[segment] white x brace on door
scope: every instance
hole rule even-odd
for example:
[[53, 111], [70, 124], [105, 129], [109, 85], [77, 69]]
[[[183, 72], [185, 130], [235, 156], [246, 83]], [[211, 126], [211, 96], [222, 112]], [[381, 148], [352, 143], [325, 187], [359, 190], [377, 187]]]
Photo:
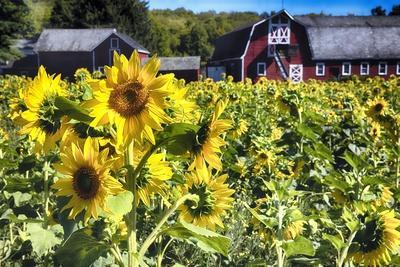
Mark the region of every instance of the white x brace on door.
[[303, 81], [303, 65], [301, 64], [290, 64], [289, 67], [289, 78], [293, 81], [291, 82], [297, 83]]

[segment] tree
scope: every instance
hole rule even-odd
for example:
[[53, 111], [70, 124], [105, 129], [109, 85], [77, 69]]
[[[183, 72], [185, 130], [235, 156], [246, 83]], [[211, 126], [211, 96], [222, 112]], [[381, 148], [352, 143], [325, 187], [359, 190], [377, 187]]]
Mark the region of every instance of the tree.
[[392, 8], [391, 13], [390, 11], [389, 16], [400, 16], [400, 5], [394, 5]]
[[29, 33], [31, 29], [30, 25], [27, 19], [29, 15], [29, 10], [23, 0], [0, 0], [0, 60], [3, 61], [17, 58], [21, 55], [18, 50], [12, 47], [15, 43], [15, 40], [25, 34]]
[[149, 33], [151, 29], [148, 11], [148, 2], [141, 0], [127, 0], [123, 1], [105, 0], [61, 0], [56, 2], [51, 15], [50, 26], [60, 28], [83, 28], [106, 27], [116, 27], [119, 31], [127, 34], [145, 46], [149, 45], [150, 42]]
[[371, 10], [371, 15], [374, 16], [386, 16], [386, 10], [381, 7], [383, 6], [378, 6], [372, 9]]
[[208, 43], [208, 36], [206, 30], [198, 24], [188, 25], [190, 29], [187, 33], [181, 36], [181, 40], [179, 48], [182, 54], [192, 56], [200, 55], [203, 60], [208, 59], [211, 53], [211, 47]]

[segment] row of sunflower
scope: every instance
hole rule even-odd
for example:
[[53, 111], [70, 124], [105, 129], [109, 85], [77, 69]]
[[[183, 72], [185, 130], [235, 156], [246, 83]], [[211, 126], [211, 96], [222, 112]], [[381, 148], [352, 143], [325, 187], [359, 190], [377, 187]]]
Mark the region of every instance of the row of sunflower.
[[400, 260], [397, 254], [400, 243], [398, 212], [400, 162], [400, 79], [360, 78], [354, 77], [344, 82], [328, 82], [310, 81], [298, 84], [262, 79], [255, 83], [248, 79], [235, 83], [230, 75], [217, 82], [208, 79], [187, 84], [168, 75], [157, 75], [160, 60], [153, 58], [143, 67], [136, 52], [128, 59], [115, 53], [112, 67], [105, 66], [105, 76], [82, 69], [76, 71], [74, 84], [63, 80], [59, 76], [49, 75], [42, 66], [34, 79], [12, 76], [0, 79], [4, 94], [0, 97], [2, 114], [10, 119], [1, 122], [0, 167], [3, 175], [2, 214], [0, 222], [8, 227], [1, 231], [1, 260], [10, 266], [14, 262], [25, 264], [76, 266], [107, 266], [115, 264], [122, 266], [171, 266], [175, 264], [190, 266], [287, 266], [342, 266], [355, 264], [366, 266], [396, 265]]

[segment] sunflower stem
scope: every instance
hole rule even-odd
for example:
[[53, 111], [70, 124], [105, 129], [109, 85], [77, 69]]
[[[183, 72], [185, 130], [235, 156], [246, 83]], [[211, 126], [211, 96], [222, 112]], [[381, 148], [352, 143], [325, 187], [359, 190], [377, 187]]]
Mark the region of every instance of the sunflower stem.
[[196, 195], [190, 194], [186, 194], [180, 198], [172, 205], [170, 209], [166, 210], [163, 217], [160, 220], [156, 226], [144, 242], [139, 252], [140, 257], [143, 257], [150, 246], [156, 239], [161, 231], [162, 226], [163, 226], [168, 219], [176, 210], [180, 206], [187, 200], [199, 201], [198, 200], [198, 196]]
[[124, 265], [122, 257], [117, 246], [116, 245], [115, 243], [112, 248], [110, 250], [114, 257], [120, 267], [124, 267]]
[[137, 227], [136, 223], [137, 219], [137, 206], [136, 193], [137, 189], [136, 184], [136, 175], [134, 175], [133, 167], [134, 161], [133, 154], [133, 150], [134, 142], [132, 141], [128, 146], [125, 152], [125, 156], [126, 162], [129, 166], [128, 171], [128, 180], [127, 182], [129, 189], [133, 194], [133, 198], [132, 209], [129, 214], [127, 225], [128, 225], [128, 267], [135, 267], [139, 265], [136, 257], [137, 251], [137, 231], [136, 227]]
[[45, 161], [44, 166], [44, 195], [43, 199], [44, 211], [44, 221], [43, 225], [45, 229], [47, 229], [48, 223], [48, 216], [47, 214], [49, 202], [49, 184], [48, 182], [49, 174], [48, 170], [49, 172], [50, 163], [47, 161]]
[[357, 230], [353, 231], [346, 243], [346, 245], [340, 254], [340, 256], [337, 262], [337, 267], [342, 267], [347, 257], [348, 253], [348, 251], [357, 232]]

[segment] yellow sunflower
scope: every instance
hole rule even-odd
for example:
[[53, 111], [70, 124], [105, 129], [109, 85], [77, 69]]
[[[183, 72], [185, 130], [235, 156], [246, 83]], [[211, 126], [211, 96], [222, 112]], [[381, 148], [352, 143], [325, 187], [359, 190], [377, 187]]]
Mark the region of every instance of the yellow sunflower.
[[28, 109], [22, 113], [22, 118], [27, 122], [20, 131], [21, 134], [29, 134], [30, 139], [36, 141], [35, 151], [38, 152], [44, 151], [45, 153], [54, 147], [56, 142], [61, 139], [62, 135], [65, 130], [64, 121], [58, 114], [57, 109], [54, 104], [55, 98], [58, 96], [66, 96], [67, 92], [60, 86], [60, 75], [54, 77], [47, 74], [43, 66], [39, 68], [38, 74], [29, 86], [25, 95], [25, 103]]
[[254, 170], [256, 174], [260, 174], [265, 172], [265, 170], [268, 170], [268, 172], [271, 172], [274, 166], [273, 166], [276, 160], [276, 156], [274, 154], [271, 150], [261, 149], [257, 151], [256, 152], [256, 162], [254, 168]]
[[175, 122], [193, 122], [197, 121], [199, 117], [198, 106], [194, 102], [189, 100], [187, 95], [188, 91], [188, 88], [179, 88], [176, 85], [171, 88], [173, 91], [170, 97], [170, 107], [172, 115], [171, 116]]
[[[138, 205], [141, 200], [148, 208], [150, 205], [150, 200], [152, 195], [157, 194], [164, 195], [168, 187], [165, 180], [169, 180], [173, 175], [171, 167], [169, 165], [168, 161], [165, 160], [165, 153], [155, 153], [150, 156], [145, 164], [142, 169], [137, 179], [137, 192], [136, 199]], [[146, 152], [141, 150], [135, 146], [133, 156], [134, 154], [134, 167], [138, 166], [139, 163], [145, 153]]]
[[385, 115], [389, 105], [387, 101], [384, 98], [380, 97], [376, 97], [372, 100], [368, 100], [367, 104], [368, 106], [366, 114], [371, 117], [374, 117], [380, 115]]
[[226, 174], [216, 177], [217, 178], [211, 176], [210, 170], [202, 169], [188, 174], [186, 184], [181, 186], [181, 192], [184, 194], [191, 193], [199, 196], [199, 201], [196, 203], [192, 201], [187, 201], [179, 207], [180, 211], [180, 218], [189, 223], [214, 230], [216, 226], [223, 228], [222, 218], [220, 217], [226, 214], [226, 210], [230, 208], [233, 200], [231, 196], [234, 192], [234, 190], [229, 188], [225, 182], [228, 176]]
[[112, 165], [112, 160], [108, 160], [108, 149], [104, 149], [103, 151], [99, 152], [99, 145], [97, 141], [89, 137], [86, 140], [83, 146], [74, 143], [60, 155], [62, 163], [55, 165], [55, 169], [64, 177], [60, 179], [51, 187], [60, 191], [55, 194], [58, 196], [66, 196], [71, 198], [67, 205], [63, 207], [62, 211], [71, 208], [69, 216], [73, 220], [79, 213], [85, 209], [84, 222], [86, 223], [90, 217], [98, 218], [100, 209], [107, 211], [106, 202], [106, 198], [110, 195], [114, 195], [123, 192], [122, 185], [108, 173]]
[[133, 139], [140, 141], [146, 139], [155, 145], [155, 140], [153, 130], [162, 131], [162, 124], [170, 121], [164, 110], [167, 106], [164, 97], [170, 93], [169, 85], [173, 78], [173, 74], [163, 75], [156, 78], [160, 64], [160, 60], [153, 56], [142, 68], [139, 56], [135, 49], [129, 60], [123, 55], [119, 55], [114, 51], [114, 65], [110, 67], [108, 65], [104, 69], [107, 80], [97, 80], [89, 83], [92, 85], [94, 99], [89, 101], [86, 106], [92, 109], [90, 115], [95, 118], [91, 123], [92, 127], [109, 123], [116, 126], [117, 132], [117, 143], [120, 145], [128, 144]]
[[236, 139], [243, 135], [244, 134], [248, 131], [248, 124], [245, 120], [241, 119], [240, 118], [239, 124], [238, 122], [235, 128], [232, 133], [232, 137]]
[[304, 224], [307, 222], [303, 220], [298, 220], [288, 224], [284, 229], [283, 232], [283, 236], [285, 240], [292, 240], [303, 233], [304, 229]]
[[217, 153], [221, 153], [220, 147], [226, 144], [225, 142], [220, 136], [222, 133], [231, 127], [231, 120], [223, 120], [219, 119], [227, 104], [227, 101], [219, 101], [216, 105], [216, 107], [210, 122], [205, 124], [197, 131], [196, 136], [196, 143], [192, 147], [191, 152], [194, 158], [194, 160], [190, 166], [189, 165], [189, 170], [200, 169], [206, 168], [206, 162], [213, 168], [220, 170], [222, 169], [222, 163]]
[[357, 232], [352, 242], [358, 244], [359, 248], [357, 252], [352, 253], [350, 256], [355, 263], [359, 264], [363, 263], [366, 266], [380, 266], [389, 264], [391, 259], [390, 254], [398, 251], [400, 243], [400, 232], [395, 229], [400, 226], [400, 220], [395, 218], [395, 214], [393, 210], [389, 211], [387, 210], [380, 213], [376, 213], [362, 216], [361, 227]]
[[371, 121], [371, 126], [369, 134], [370, 134], [370, 135], [373, 139], [374, 140], [378, 140], [380, 138], [381, 134], [381, 127], [379, 123], [373, 121], [372, 123]]

